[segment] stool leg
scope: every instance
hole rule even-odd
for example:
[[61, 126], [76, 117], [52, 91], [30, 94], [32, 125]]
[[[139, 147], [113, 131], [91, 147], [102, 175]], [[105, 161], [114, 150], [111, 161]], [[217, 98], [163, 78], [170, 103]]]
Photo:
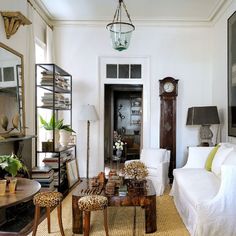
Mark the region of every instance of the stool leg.
[[84, 211], [83, 226], [84, 236], [89, 236], [90, 228], [90, 211]]
[[104, 226], [106, 234], [106, 236], [109, 236], [108, 232], [108, 228], [107, 217], [107, 209], [106, 207], [103, 211], [104, 215]]
[[58, 219], [59, 227], [60, 227], [60, 231], [62, 236], [65, 236], [62, 222], [62, 216], [61, 203], [57, 206]]
[[40, 207], [36, 205], [35, 206], [35, 214], [34, 221], [33, 232], [32, 236], [35, 236], [36, 234], [37, 229], [40, 216]]
[[48, 233], [51, 233], [51, 229], [50, 216], [50, 207], [46, 207], [47, 217]]

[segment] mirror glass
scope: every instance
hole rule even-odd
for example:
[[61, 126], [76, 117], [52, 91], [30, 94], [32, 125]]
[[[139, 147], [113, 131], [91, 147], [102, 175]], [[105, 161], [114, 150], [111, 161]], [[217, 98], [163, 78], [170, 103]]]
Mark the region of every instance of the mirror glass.
[[24, 113], [24, 81], [23, 76], [24, 72], [23, 61], [23, 55], [10, 48], [4, 44], [0, 43], [0, 136], [5, 137], [13, 137], [24, 136], [25, 132]]

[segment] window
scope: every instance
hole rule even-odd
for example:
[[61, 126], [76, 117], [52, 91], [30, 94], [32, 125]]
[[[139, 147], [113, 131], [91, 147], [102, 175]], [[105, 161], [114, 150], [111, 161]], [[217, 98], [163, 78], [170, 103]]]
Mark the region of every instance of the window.
[[106, 67], [106, 77], [109, 78], [117, 78], [117, 64], [107, 64]]
[[113, 79], [141, 79], [142, 77], [142, 65], [140, 64], [106, 64], [106, 78]]

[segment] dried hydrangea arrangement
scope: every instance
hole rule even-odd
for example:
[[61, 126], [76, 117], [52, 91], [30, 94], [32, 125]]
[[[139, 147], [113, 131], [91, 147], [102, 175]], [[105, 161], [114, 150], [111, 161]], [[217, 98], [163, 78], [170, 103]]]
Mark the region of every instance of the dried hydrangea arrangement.
[[147, 168], [143, 162], [139, 161], [132, 161], [125, 165], [124, 170], [125, 175], [130, 178], [135, 178], [133, 179], [141, 180], [148, 176], [148, 172]]

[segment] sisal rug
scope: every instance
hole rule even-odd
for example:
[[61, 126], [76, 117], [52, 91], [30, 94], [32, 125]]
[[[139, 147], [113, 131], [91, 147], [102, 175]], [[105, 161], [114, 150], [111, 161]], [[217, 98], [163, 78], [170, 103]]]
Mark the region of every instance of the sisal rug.
[[[188, 236], [190, 235], [184, 225], [176, 209], [172, 199], [168, 194], [169, 190], [162, 196], [157, 198], [157, 232], [150, 234], [145, 234], [145, 221], [144, 210], [139, 207], [108, 207], [108, 218], [109, 236], [142, 236], [146, 235], [153, 236]], [[77, 235], [81, 234], [72, 234], [72, 197], [71, 192], [63, 201], [62, 210], [64, 231], [66, 236]], [[90, 236], [104, 236], [105, 232], [103, 226], [103, 215], [102, 211], [91, 212], [91, 219]], [[57, 214], [56, 209], [51, 213], [51, 227], [52, 233], [50, 234], [47, 233], [47, 224], [46, 219], [38, 226], [37, 235], [40, 236], [60, 236], [59, 227], [57, 221]], [[32, 234], [28, 234], [31, 236]]]

